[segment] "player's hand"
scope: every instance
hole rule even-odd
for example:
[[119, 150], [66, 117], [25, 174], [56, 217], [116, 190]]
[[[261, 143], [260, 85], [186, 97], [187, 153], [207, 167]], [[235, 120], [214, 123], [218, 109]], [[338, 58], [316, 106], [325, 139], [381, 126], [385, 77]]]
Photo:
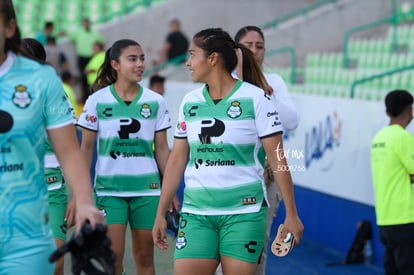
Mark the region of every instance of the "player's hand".
[[99, 223], [101, 224], [105, 224], [105, 219], [101, 212], [91, 203], [87, 202], [77, 202], [76, 205], [76, 217], [75, 221], [76, 227], [76, 233], [80, 230], [82, 225], [87, 221], [88, 221], [92, 228], [95, 228], [95, 225]]
[[76, 209], [76, 204], [74, 199], [72, 198], [68, 204], [65, 216], [65, 220], [67, 223], [67, 228], [71, 228], [75, 223]]
[[304, 228], [303, 224], [298, 216], [295, 216], [291, 217], [287, 216], [285, 219], [282, 234], [282, 238], [285, 239], [288, 233], [294, 234], [293, 235], [295, 240], [295, 244], [299, 244], [303, 234]]
[[167, 237], [166, 232], [166, 228], [167, 226], [165, 217], [157, 215], [154, 224], [152, 231], [153, 241], [155, 246], [162, 250], [166, 250], [168, 247]]

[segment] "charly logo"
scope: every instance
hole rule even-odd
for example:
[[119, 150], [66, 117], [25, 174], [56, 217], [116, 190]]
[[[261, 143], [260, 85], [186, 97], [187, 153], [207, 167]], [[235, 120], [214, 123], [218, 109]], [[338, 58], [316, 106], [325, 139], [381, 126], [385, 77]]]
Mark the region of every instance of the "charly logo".
[[238, 117], [242, 114], [242, 110], [239, 101], [233, 101], [230, 106], [227, 110], [227, 114], [230, 118], [234, 118], [233, 119]]
[[151, 112], [150, 105], [146, 103], [144, 103], [143, 105], [142, 103], [140, 114], [145, 118], [149, 118], [151, 116]]
[[27, 87], [23, 85], [19, 85], [15, 87], [15, 91], [12, 98], [12, 101], [17, 107], [22, 109], [27, 108], [30, 104], [32, 100], [30, 95], [27, 91]]

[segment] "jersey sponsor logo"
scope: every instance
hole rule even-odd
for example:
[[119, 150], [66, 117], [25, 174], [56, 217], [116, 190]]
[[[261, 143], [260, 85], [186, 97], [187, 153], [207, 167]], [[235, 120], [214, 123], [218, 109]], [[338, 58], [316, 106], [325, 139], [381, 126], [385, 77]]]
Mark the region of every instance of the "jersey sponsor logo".
[[97, 117], [95, 115], [91, 115], [87, 114], [85, 117], [86, 121], [90, 123], [96, 123], [97, 121]]
[[0, 165], [0, 173], [4, 173], [11, 172], [20, 171], [24, 170], [24, 166], [23, 163], [19, 163], [11, 164], [4, 163], [3, 165]]
[[122, 152], [113, 150], [111, 152], [110, 150], [110, 155], [115, 161], [118, 157], [127, 158], [144, 157], [145, 155], [145, 153], [143, 152]]
[[58, 177], [56, 176], [51, 176], [46, 178], [46, 183], [49, 184], [56, 183], [58, 181]]
[[215, 160], [208, 160], [198, 159], [195, 161], [195, 165], [196, 169], [198, 169], [202, 166], [208, 167], [227, 166], [235, 166], [236, 164], [235, 160], [223, 160], [219, 159]]
[[179, 251], [180, 250], [187, 246], [187, 241], [185, 237], [185, 233], [181, 231], [178, 235], [176, 241], [176, 247]]
[[12, 127], [14, 122], [12, 117], [11, 114], [5, 111], [0, 110], [0, 133], [5, 133], [9, 131]]
[[197, 148], [197, 152], [208, 153], [206, 152], [211, 153], [212, 153], [219, 152], [217, 153], [224, 152], [224, 148], [213, 148], [203, 147], [201, 148]]
[[242, 110], [239, 101], [233, 101], [230, 106], [227, 110], [227, 114], [230, 118], [234, 118], [233, 119], [238, 117], [242, 114]]
[[149, 186], [150, 189], [159, 189], [159, 184], [157, 183], [150, 183]]
[[120, 119], [120, 129], [118, 132], [119, 137], [122, 139], [128, 139], [130, 134], [136, 133], [140, 130], [141, 126], [140, 122], [137, 120], [133, 118], [129, 118], [125, 119]]
[[137, 141], [130, 140], [132, 141], [126, 141], [116, 142], [115, 145], [121, 147], [131, 147], [138, 146], [139, 142], [136, 140]]
[[257, 242], [252, 240], [250, 241], [248, 241], [250, 242], [246, 244], [243, 246], [247, 249], [248, 253], [256, 253], [256, 249], [251, 247], [253, 246], [257, 246]]
[[196, 116], [196, 114], [195, 110], [196, 110], [200, 107], [196, 106], [192, 106], [188, 111], [189, 116], [192, 117]]
[[185, 121], [178, 121], [177, 124], [177, 130], [181, 131], [182, 132], [186, 131], [186, 125]]
[[22, 109], [27, 108], [30, 104], [32, 100], [30, 95], [27, 91], [27, 87], [23, 85], [19, 85], [15, 87], [15, 91], [12, 98], [12, 101], [17, 107]]
[[152, 111], [151, 113], [150, 105], [146, 103], [142, 104], [140, 113], [142, 117], [147, 118], [151, 117]]
[[243, 205], [256, 204], [256, 197], [245, 197], [247, 198], [243, 198], [242, 201]]
[[202, 120], [201, 123], [201, 129], [199, 134], [198, 135], [200, 140], [202, 144], [211, 144], [212, 142], [212, 138], [215, 138], [220, 136], [224, 133], [225, 129], [225, 125], [221, 120], [214, 118], [212, 119]]

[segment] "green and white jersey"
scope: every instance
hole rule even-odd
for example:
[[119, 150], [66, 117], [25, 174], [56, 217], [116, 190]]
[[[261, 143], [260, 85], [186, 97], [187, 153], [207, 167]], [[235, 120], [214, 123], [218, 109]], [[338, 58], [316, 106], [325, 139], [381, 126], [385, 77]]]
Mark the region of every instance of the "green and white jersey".
[[177, 125], [175, 132], [175, 138], [187, 138], [190, 148], [190, 158], [184, 175], [185, 184], [183, 204], [183, 212], [206, 215], [221, 215], [258, 212], [263, 203], [265, 186], [263, 180], [263, 168], [258, 159], [258, 152], [261, 147], [261, 138], [281, 133], [282, 129], [278, 114], [273, 103], [260, 88], [245, 82], [237, 81], [231, 93], [216, 104], [212, 100], [205, 86], [191, 92], [185, 96], [181, 104]]
[[156, 161], [154, 157], [153, 146], [154, 137], [156, 132], [165, 130], [170, 127], [170, 117], [163, 97], [148, 89], [141, 86], [135, 99], [129, 104], [125, 103], [118, 95], [112, 85], [95, 92], [88, 99], [78, 121], [78, 125], [87, 129], [97, 132], [97, 161], [95, 169], [95, 190], [98, 196], [118, 196], [122, 197], [141, 196], [160, 196], [160, 178]]
[[[46, 135], [45, 147], [45, 151], [44, 164], [45, 168], [59, 168], [60, 166], [57, 157], [54, 152], [50, 142]], [[49, 179], [47, 178], [45, 179], [47, 184], [48, 190], [49, 191], [60, 189], [63, 185], [62, 186], [62, 181], [58, 180], [56, 181], [55, 177], [53, 177]], [[66, 98], [71, 109], [71, 111], [74, 123], [76, 123], [76, 118], [73, 107], [69, 100], [66, 93], [65, 92]]]
[[48, 206], [47, 201], [47, 191], [44, 178], [45, 130], [59, 128], [74, 122], [60, 80], [53, 69], [47, 65], [43, 65], [23, 57], [8, 53], [5, 61], [0, 67], [0, 245], [11, 240], [21, 240], [35, 238], [41, 236], [47, 236], [51, 234], [47, 221]]

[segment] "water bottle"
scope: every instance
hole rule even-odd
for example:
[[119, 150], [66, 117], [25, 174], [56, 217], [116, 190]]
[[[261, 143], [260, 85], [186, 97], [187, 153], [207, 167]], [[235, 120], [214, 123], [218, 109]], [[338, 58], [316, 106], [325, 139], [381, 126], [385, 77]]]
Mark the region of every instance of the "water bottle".
[[372, 264], [373, 262], [373, 250], [371, 240], [367, 240], [367, 241], [364, 247], [364, 263], [367, 264]]

